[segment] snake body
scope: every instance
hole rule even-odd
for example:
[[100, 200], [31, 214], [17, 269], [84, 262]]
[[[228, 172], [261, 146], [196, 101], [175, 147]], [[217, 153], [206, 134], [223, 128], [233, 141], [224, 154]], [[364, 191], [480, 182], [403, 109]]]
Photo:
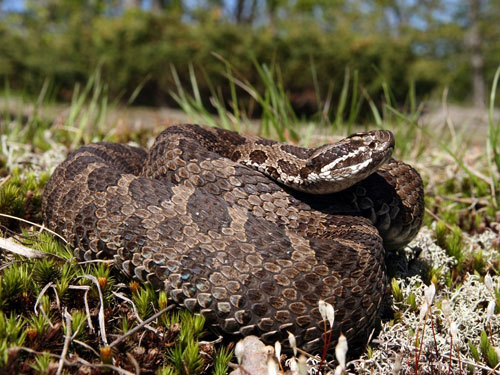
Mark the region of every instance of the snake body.
[[256, 334], [266, 342], [287, 338], [287, 331], [295, 333], [299, 345], [308, 351], [322, 346], [323, 323], [317, 304], [321, 298], [335, 307], [334, 338], [342, 331], [350, 342], [361, 338], [373, 323], [388, 287], [383, 250], [402, 247], [415, 236], [422, 222], [424, 204], [422, 182], [417, 172], [407, 164], [391, 159], [395, 139], [390, 132], [381, 130], [353, 135], [337, 143], [308, 149], [224, 130], [193, 125], [176, 125], [163, 130], [149, 150], [113, 143], [98, 143], [84, 146], [73, 152], [56, 169], [46, 187], [43, 198], [43, 217], [48, 227], [67, 238], [79, 259], [109, 258], [124, 272], [164, 289], [172, 300], [188, 309], [202, 313], [209, 324], [224, 332], [242, 335]]

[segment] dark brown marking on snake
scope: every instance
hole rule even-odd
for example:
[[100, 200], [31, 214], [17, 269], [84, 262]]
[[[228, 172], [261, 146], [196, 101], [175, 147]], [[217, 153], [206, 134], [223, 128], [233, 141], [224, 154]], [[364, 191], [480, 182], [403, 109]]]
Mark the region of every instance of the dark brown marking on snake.
[[230, 159], [234, 162], [238, 161], [241, 157], [241, 152], [239, 151], [234, 151], [231, 156]]
[[268, 168], [267, 166], [267, 172], [271, 178], [275, 179], [276, 180], [278, 179], [280, 175], [277, 169], [274, 167], [269, 166]]
[[306, 167], [301, 168], [299, 172], [299, 176], [304, 179], [308, 179], [307, 178], [311, 172], [312, 174], [313, 170], [312, 169], [306, 166]]
[[250, 160], [254, 163], [260, 164], [264, 163], [267, 159], [268, 158], [266, 153], [264, 151], [260, 150], [253, 150], [249, 155]]
[[278, 163], [277, 163], [282, 172], [286, 174], [291, 176], [295, 176], [298, 175], [298, 170], [297, 165], [285, 160], [278, 160]]

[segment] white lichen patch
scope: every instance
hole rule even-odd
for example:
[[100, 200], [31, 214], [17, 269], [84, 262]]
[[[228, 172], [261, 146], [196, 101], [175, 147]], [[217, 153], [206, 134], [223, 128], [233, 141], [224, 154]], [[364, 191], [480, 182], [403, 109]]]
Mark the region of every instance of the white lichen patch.
[[7, 135], [2, 135], [0, 139], [0, 154], [4, 157], [7, 170], [19, 169], [20, 175], [22, 177], [31, 172], [35, 173], [35, 176], [39, 176], [43, 172], [48, 172], [50, 175], [56, 167], [66, 158], [68, 151], [67, 147], [53, 140], [49, 130], [44, 133], [44, 140], [50, 144], [50, 149], [42, 153], [33, 149], [35, 148], [30, 144], [24, 144], [16, 142], [8, 138]]
[[[437, 373], [466, 374], [468, 365], [472, 372], [468, 373], [479, 374], [485, 369], [490, 370], [483, 362], [477, 364], [471, 353], [469, 344], [480, 347], [481, 330], [487, 332], [494, 346], [500, 346], [500, 317], [494, 314], [488, 315], [488, 305], [492, 306], [495, 300], [493, 289], [498, 290], [500, 283], [500, 276], [492, 276], [489, 289], [481, 276], [470, 274], [466, 274], [460, 286], [452, 288], [446, 286], [444, 277], [439, 278], [435, 296], [430, 308], [425, 305], [425, 292], [428, 287], [424, 284], [421, 275], [396, 278], [405, 302], [412, 292], [415, 296], [417, 309], [411, 310], [407, 303], [395, 304], [394, 310], [399, 313], [396, 321], [383, 322], [380, 334], [371, 342], [370, 358], [366, 355], [350, 363], [357, 373], [384, 374], [415, 374], [417, 367], [416, 363], [418, 358], [418, 374]], [[441, 275], [445, 275], [456, 263], [455, 258], [448, 256], [445, 251], [434, 243], [432, 231], [424, 227], [407, 250], [409, 255], [416, 246], [422, 249], [418, 259], [423, 261], [433, 268], [441, 268]], [[482, 247], [486, 259], [490, 259], [487, 255], [491, 250], [491, 233], [486, 232], [468, 239], [467, 252]], [[453, 349], [450, 367], [450, 354], [452, 333], [453, 335]], [[491, 259], [496, 256], [491, 253]]]
[[473, 251], [479, 249], [482, 253], [483, 260], [488, 263], [490, 263], [497, 258], [498, 260], [499, 252], [493, 245], [495, 240], [498, 240], [499, 234], [495, 233], [490, 229], [486, 229], [483, 233], [475, 235], [470, 237], [470, 240], [473, 246]]
[[447, 254], [445, 250], [436, 244], [433, 231], [427, 227], [422, 227], [415, 239], [407, 246], [405, 251], [411, 251], [412, 248], [418, 247], [422, 250], [419, 256], [419, 260], [420, 260], [434, 269], [440, 269], [440, 274], [445, 274], [451, 270], [457, 263], [456, 258]]

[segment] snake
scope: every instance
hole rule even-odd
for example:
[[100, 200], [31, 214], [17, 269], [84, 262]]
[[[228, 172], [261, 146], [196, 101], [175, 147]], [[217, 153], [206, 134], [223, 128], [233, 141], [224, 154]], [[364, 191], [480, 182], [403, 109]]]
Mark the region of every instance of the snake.
[[77, 258], [83, 260], [110, 259], [117, 268], [132, 279], [142, 280], [165, 292], [170, 300], [182, 307], [205, 316], [207, 326], [223, 334], [241, 336], [256, 335], [266, 343], [285, 342], [289, 332], [295, 334], [297, 346], [313, 351], [320, 349], [325, 339], [325, 318], [319, 308], [319, 300], [334, 306], [333, 341], [342, 332], [350, 344], [364, 339], [373, 325], [389, 292], [386, 262], [387, 251], [403, 247], [415, 237], [422, 223], [424, 208], [423, 182], [417, 171], [409, 165], [392, 157], [395, 145], [394, 135], [389, 130], [376, 130], [351, 135], [337, 142], [314, 148], [306, 148], [218, 128], [188, 124], [172, 125], [160, 133], [148, 150], [124, 144], [103, 142], [86, 145], [70, 153], [65, 161], [58, 165], [44, 189], [42, 203], [43, 220], [48, 227], [68, 240]]

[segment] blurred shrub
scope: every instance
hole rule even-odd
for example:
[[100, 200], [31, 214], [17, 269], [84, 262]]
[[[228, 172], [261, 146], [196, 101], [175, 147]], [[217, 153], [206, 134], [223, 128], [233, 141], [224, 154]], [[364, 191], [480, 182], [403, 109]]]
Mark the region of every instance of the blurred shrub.
[[65, 21], [61, 22], [61, 15], [41, 14], [39, 9], [34, 13], [27, 12], [11, 16], [0, 23], [0, 74], [8, 78], [10, 85], [36, 94], [47, 76], [51, 78], [60, 99], [69, 100], [75, 82], [87, 80], [97, 66], [101, 66], [104, 80], [109, 84], [109, 94], [113, 97], [126, 98], [147, 79], [135, 103], [155, 105], [174, 104], [168, 93], [174, 86], [169, 65], [174, 65], [183, 83], [189, 87], [189, 63], [194, 65], [202, 95], [207, 98], [211, 87], [227, 87], [227, 81], [223, 74], [226, 68], [212, 53], [218, 54], [229, 61], [240, 79], [245, 79], [258, 87], [258, 76], [253, 62], [275, 64], [295, 106], [305, 114], [316, 111], [317, 99], [312, 77], [312, 61], [317, 72], [319, 91], [324, 99], [331, 88], [334, 104], [341, 92], [345, 67], [359, 72], [359, 83], [376, 102], [381, 96], [381, 82], [385, 81], [392, 90], [396, 100], [402, 102], [407, 94], [410, 80], [418, 81], [422, 76], [423, 89], [418, 93], [425, 95], [441, 84], [442, 73], [439, 63], [420, 60], [414, 55], [410, 40], [374, 32], [370, 37], [357, 34], [350, 28], [341, 28], [339, 32], [326, 32], [324, 28], [310, 20], [281, 21], [276, 27], [254, 27], [222, 21], [214, 15], [195, 22], [185, 22], [176, 13], [166, 12], [156, 14], [135, 9], [116, 16], [67, 11]]

